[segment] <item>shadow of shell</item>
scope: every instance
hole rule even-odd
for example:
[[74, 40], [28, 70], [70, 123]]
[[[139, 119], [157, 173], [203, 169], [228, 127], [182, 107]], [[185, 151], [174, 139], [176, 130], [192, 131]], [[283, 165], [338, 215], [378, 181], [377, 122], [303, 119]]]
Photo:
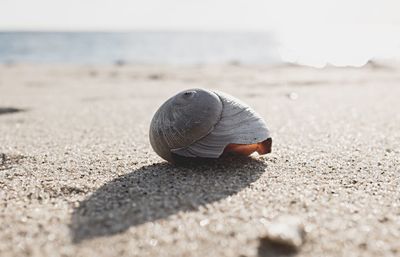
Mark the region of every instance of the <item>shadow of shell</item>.
[[146, 166], [115, 179], [102, 186], [76, 208], [73, 212], [70, 228], [73, 243], [78, 243], [85, 239], [111, 235], [123, 232], [130, 227], [157, 220], [166, 218], [181, 211], [196, 211], [200, 206], [217, 201], [236, 194], [254, 182], [264, 173], [266, 166], [264, 162], [255, 159], [234, 157], [236, 158], [208, 161], [203, 164], [196, 163], [192, 165], [176, 166], [166, 163], [160, 163]]

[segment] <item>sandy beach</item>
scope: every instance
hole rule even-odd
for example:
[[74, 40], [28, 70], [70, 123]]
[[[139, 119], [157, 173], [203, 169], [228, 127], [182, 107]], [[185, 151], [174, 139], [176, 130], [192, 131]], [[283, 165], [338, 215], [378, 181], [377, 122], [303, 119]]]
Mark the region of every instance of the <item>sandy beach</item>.
[[[247, 66], [233, 63], [228, 65], [166, 66], [121, 65], [107, 66], [0, 64], [0, 256], [248, 256], [272, 256], [275, 250], [261, 240], [265, 233], [265, 223], [284, 215], [294, 216], [304, 223], [306, 241], [296, 252], [278, 254], [285, 256], [400, 256], [400, 66], [395, 64], [370, 64], [360, 68], [334, 68], [317, 69], [291, 65], [265, 66]], [[166, 99], [181, 90], [198, 87], [220, 90], [239, 98], [254, 108], [266, 121], [273, 135], [272, 154], [219, 161], [191, 167], [176, 167], [165, 162], [152, 151], [148, 138], [149, 124], [153, 114]]]

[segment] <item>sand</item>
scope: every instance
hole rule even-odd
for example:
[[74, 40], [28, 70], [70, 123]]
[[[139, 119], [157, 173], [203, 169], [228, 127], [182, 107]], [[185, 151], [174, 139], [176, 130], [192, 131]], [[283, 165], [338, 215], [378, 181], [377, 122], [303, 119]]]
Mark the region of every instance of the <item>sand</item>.
[[[400, 256], [400, 65], [368, 65], [362, 68], [334, 68], [316, 69], [289, 65], [271, 66], [219, 65], [175, 66], [113, 66], [29, 65], [0, 65], [0, 256], [270, 256], [274, 254], [304, 256]], [[236, 96], [251, 105], [266, 121], [272, 132], [273, 153], [260, 157], [256, 155], [249, 159], [235, 158], [197, 166], [177, 167], [166, 163], [153, 152], [148, 142], [148, 128], [152, 115], [162, 102], [178, 91], [196, 87], [216, 89]], [[280, 251], [260, 240], [266, 234], [265, 225], [284, 215], [289, 215], [304, 222], [306, 242], [293, 252]]]

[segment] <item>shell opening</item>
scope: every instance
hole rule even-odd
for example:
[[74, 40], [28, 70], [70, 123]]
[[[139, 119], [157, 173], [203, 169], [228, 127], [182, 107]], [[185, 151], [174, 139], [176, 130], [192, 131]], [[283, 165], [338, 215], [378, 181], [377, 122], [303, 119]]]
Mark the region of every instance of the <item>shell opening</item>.
[[225, 147], [224, 152], [225, 153], [233, 153], [247, 156], [255, 152], [256, 152], [261, 155], [266, 154], [271, 152], [272, 144], [272, 138], [269, 138], [259, 143], [251, 144], [230, 144]]

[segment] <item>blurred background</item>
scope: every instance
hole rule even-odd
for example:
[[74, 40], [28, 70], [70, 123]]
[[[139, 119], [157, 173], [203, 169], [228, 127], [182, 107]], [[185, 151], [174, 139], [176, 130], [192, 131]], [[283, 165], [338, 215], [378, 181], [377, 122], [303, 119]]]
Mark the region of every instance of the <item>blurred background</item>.
[[0, 0], [0, 63], [86, 63], [181, 64], [217, 63], [236, 62], [252, 64], [267, 64], [285, 62], [290, 62], [319, 67], [329, 64], [340, 66], [362, 66], [369, 60], [374, 59], [397, 60], [400, 56], [400, 3], [395, 0], [345, 0], [329, 1], [307, 0], [302, 1], [224, 0], [213, 1], [209, 0], [198, 1], [192, 0], [88, 0], [84, 1], [74, 0]]

